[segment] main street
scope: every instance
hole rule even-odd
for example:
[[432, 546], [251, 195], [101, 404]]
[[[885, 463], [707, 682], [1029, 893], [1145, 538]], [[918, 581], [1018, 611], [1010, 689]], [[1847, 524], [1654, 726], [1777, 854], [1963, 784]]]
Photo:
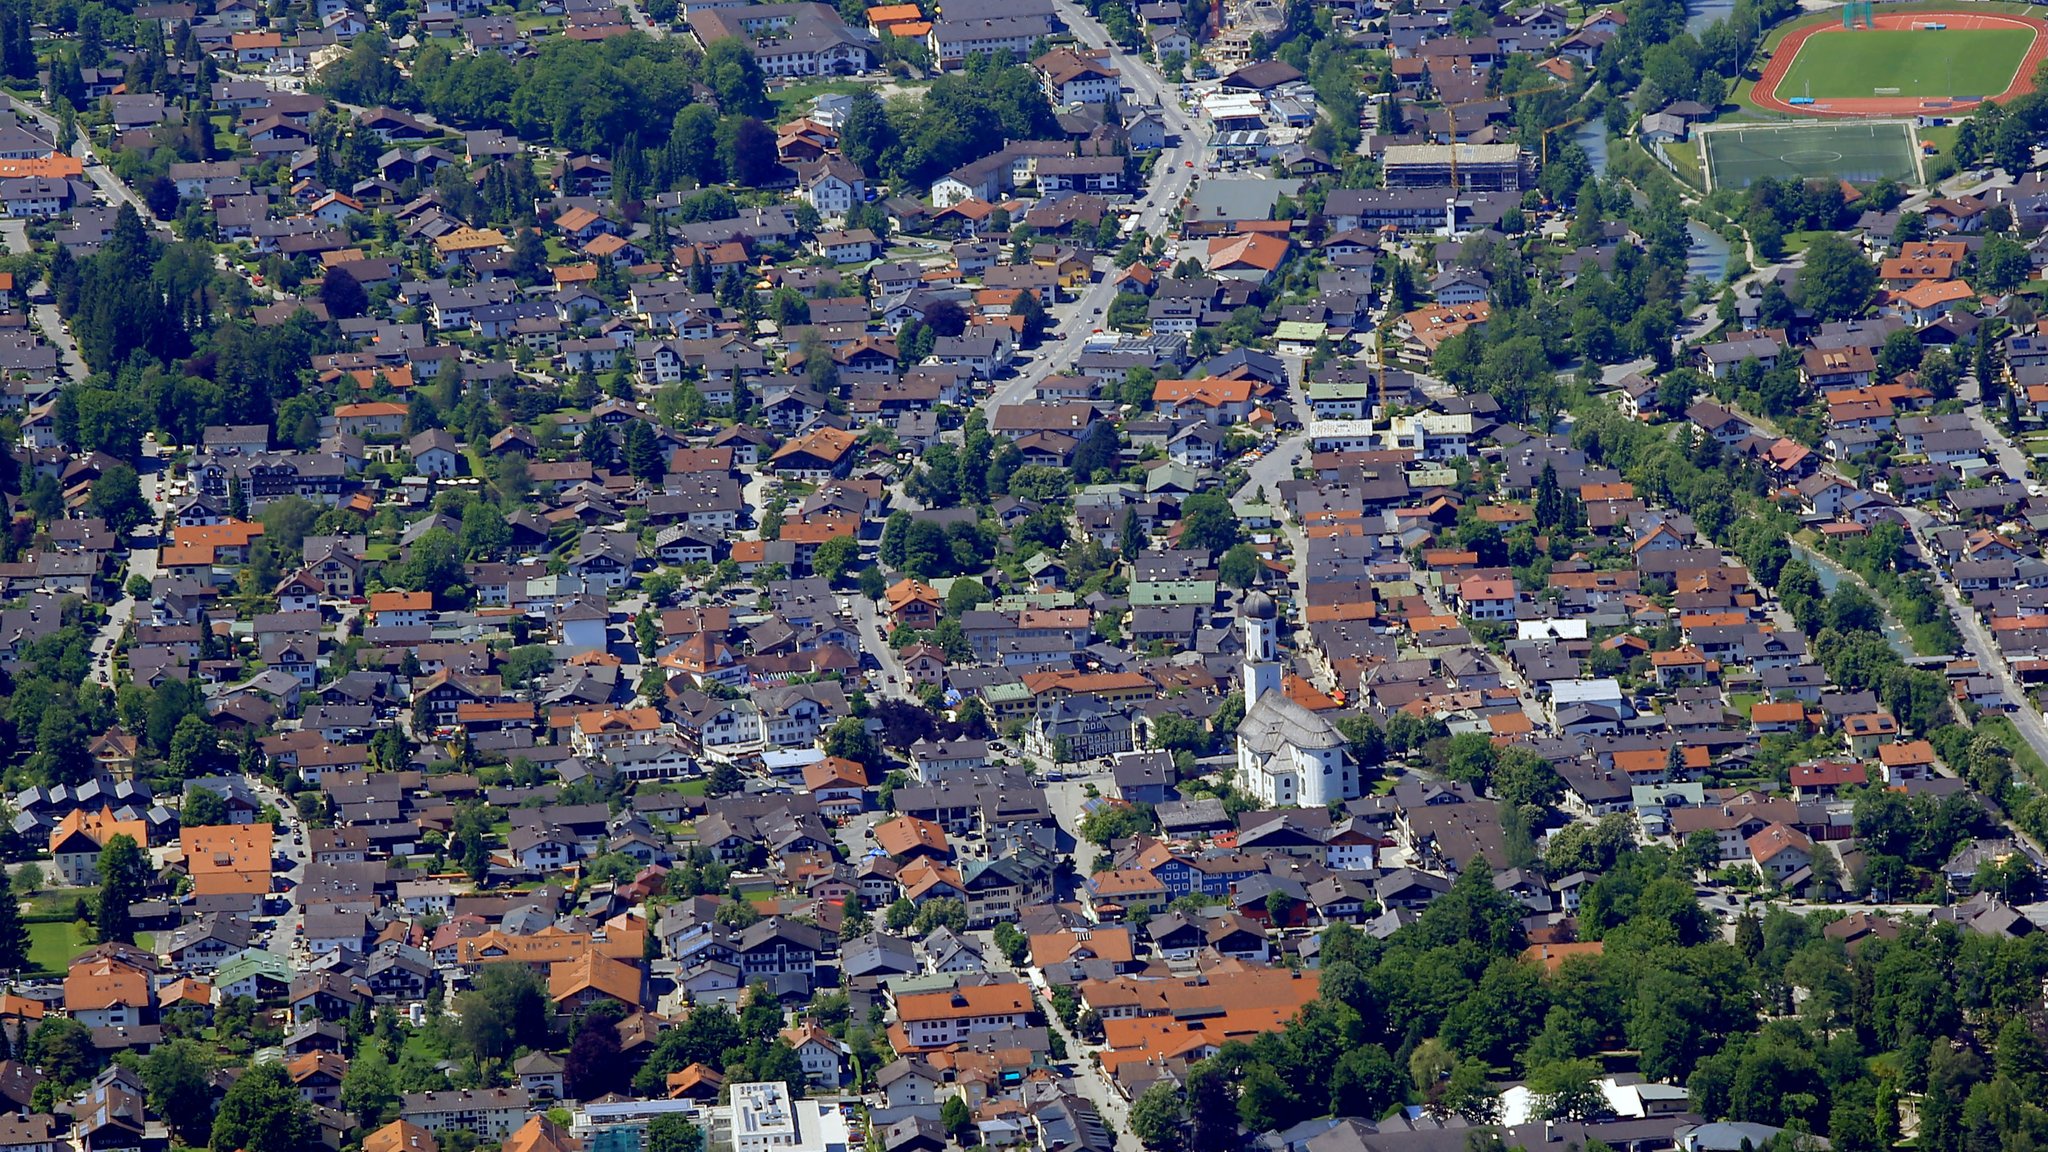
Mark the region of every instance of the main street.
[[[1135, 200], [1137, 228], [1152, 236], [1162, 235], [1194, 180], [1203, 149], [1194, 123], [1179, 104], [1177, 90], [1144, 60], [1113, 47], [1105, 29], [1082, 9], [1066, 0], [1055, 0], [1055, 11], [1085, 48], [1110, 50], [1109, 63], [1117, 69], [1136, 102], [1156, 106], [1167, 131], [1168, 145], [1158, 156], [1144, 190]], [[1075, 300], [1055, 304], [1050, 310], [1054, 330], [1067, 334], [1066, 341], [1047, 342], [1027, 369], [999, 386], [987, 402], [991, 420], [1002, 406], [1028, 402], [1040, 380], [1068, 371], [1078, 357], [1088, 334], [1105, 326], [1107, 310], [1116, 297], [1115, 268], [1106, 268]]]

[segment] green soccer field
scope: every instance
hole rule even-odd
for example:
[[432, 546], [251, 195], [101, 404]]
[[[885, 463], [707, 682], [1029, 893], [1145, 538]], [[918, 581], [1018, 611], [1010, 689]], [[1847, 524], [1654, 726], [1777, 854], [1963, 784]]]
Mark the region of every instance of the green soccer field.
[[1910, 183], [1918, 181], [1912, 133], [1903, 121], [1804, 122], [1779, 125], [1744, 125], [1710, 129], [1699, 133], [1711, 188], [1743, 188], [1763, 178], [1841, 179], [1862, 183], [1886, 177]]
[[2019, 28], [1924, 31], [1886, 29], [1845, 31], [1830, 28], [1805, 40], [1775, 94], [1781, 99], [1810, 96], [1816, 100], [1884, 95], [1875, 89], [1895, 88], [1902, 97], [1994, 96], [2008, 89], [2032, 43], [2033, 33]]

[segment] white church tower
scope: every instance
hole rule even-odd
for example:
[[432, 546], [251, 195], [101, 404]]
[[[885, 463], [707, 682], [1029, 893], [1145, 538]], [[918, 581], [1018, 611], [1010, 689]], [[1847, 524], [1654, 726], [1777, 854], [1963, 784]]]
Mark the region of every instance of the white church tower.
[[1277, 612], [1272, 598], [1261, 592], [1251, 592], [1239, 603], [1245, 649], [1241, 678], [1246, 710], [1237, 732], [1237, 787], [1266, 807], [1319, 807], [1331, 802], [1356, 798], [1360, 794], [1361, 776], [1346, 754], [1346, 743], [1328, 718], [1303, 706], [1283, 693], [1277, 643]]
[[1281, 681], [1278, 661], [1276, 607], [1269, 595], [1254, 591], [1245, 597], [1240, 608], [1244, 647], [1242, 678], [1245, 708], [1248, 712], [1265, 694], [1281, 692]]

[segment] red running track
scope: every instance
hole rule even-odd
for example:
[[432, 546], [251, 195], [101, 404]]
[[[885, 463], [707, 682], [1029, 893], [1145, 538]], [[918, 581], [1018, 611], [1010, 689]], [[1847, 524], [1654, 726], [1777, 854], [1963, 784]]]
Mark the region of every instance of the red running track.
[[[1955, 113], [1975, 106], [1980, 100], [1959, 101], [1951, 98], [1911, 97], [1860, 97], [1832, 98], [1810, 105], [1792, 105], [1777, 92], [1806, 41], [1817, 33], [1851, 33], [1838, 25], [1823, 22], [1790, 32], [1779, 45], [1751, 92], [1752, 103], [1764, 109], [1800, 116], [1866, 117]], [[1874, 19], [1879, 29], [1908, 30], [1912, 24], [1937, 21], [1958, 29], [2022, 28], [2033, 32], [2033, 41], [2007, 90], [1986, 98], [2000, 102], [2034, 91], [2034, 77], [2048, 54], [2048, 21], [2016, 15], [1918, 11], [1908, 14], [1879, 15]]]

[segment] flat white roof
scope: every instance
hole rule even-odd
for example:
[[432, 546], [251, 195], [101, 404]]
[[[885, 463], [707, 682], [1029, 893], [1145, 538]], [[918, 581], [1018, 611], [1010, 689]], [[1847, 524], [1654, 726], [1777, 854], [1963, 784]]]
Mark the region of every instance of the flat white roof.
[[1383, 150], [1383, 166], [1418, 165], [1448, 165], [1451, 161], [1451, 150], [1456, 147], [1458, 164], [1514, 164], [1519, 162], [1520, 150], [1517, 144], [1479, 144], [1462, 143], [1454, 145], [1392, 145]]

